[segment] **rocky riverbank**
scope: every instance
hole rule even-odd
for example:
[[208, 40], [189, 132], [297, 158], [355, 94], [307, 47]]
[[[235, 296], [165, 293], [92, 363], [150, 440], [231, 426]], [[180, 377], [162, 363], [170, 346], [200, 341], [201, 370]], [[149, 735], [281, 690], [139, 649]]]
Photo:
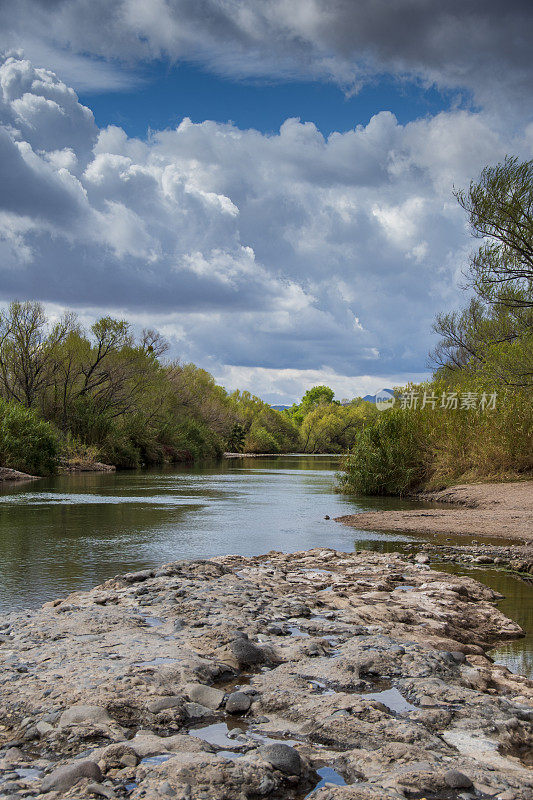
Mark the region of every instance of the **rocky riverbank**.
[[59, 474], [66, 474], [88, 472], [106, 472], [108, 473], [116, 471], [116, 466], [103, 463], [92, 460], [76, 458], [69, 458], [71, 459], [61, 458], [59, 466]]
[[369, 512], [339, 517], [336, 520], [364, 530], [396, 531], [435, 534], [503, 537], [533, 542], [533, 480], [507, 483], [464, 484], [441, 491], [418, 494], [417, 499], [452, 504], [451, 508]]
[[10, 482], [27, 481], [37, 480], [37, 477], [12, 469], [5, 467], [0, 467], [0, 483], [6, 482]]
[[253, 558], [231, 556], [205, 561], [183, 561], [115, 578], [94, 589], [46, 604], [39, 611], [9, 614], [0, 625], [0, 794], [11, 798], [33, 796], [61, 797], [174, 798], [178, 800], [244, 800], [248, 798], [335, 800], [467, 799], [526, 800], [533, 799], [533, 682], [492, 663], [485, 651], [500, 642], [521, 636], [520, 628], [496, 609], [497, 593], [469, 578], [436, 572], [423, 563], [402, 559], [398, 554], [344, 553], [320, 549], [288, 555], [275, 552]]

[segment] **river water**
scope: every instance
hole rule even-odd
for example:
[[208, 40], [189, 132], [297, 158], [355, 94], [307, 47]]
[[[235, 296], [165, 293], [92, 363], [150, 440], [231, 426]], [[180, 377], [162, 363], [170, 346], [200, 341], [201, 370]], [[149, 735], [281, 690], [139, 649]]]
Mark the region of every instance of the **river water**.
[[[254, 555], [274, 549], [288, 552], [322, 546], [348, 551], [365, 548], [402, 551], [406, 546], [423, 548], [428, 536], [362, 531], [332, 521], [336, 515], [390, 508], [420, 508], [422, 504], [390, 498], [363, 498], [336, 494], [334, 488], [339, 459], [327, 457], [285, 457], [238, 459], [207, 465], [183, 465], [167, 469], [110, 473], [84, 473], [0, 488], [0, 612], [34, 606], [76, 590], [89, 588], [117, 574], [183, 558], [204, 558], [231, 553]], [[533, 587], [499, 570], [487, 568], [468, 572], [506, 596], [500, 608], [529, 632], [527, 638], [509, 644], [497, 651], [497, 660], [515, 671], [533, 675]]]

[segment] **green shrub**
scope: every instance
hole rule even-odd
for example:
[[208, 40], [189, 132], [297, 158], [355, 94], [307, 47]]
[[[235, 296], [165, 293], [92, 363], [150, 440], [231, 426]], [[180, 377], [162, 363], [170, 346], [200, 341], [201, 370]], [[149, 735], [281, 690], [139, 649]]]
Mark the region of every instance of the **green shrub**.
[[[533, 469], [533, 406], [529, 392], [499, 388], [495, 408], [460, 408], [444, 408], [440, 405], [402, 409], [397, 407], [383, 412], [357, 435], [355, 444], [345, 461], [339, 479], [342, 490], [368, 494], [389, 494], [402, 495], [414, 489], [438, 489], [456, 483], [484, 480], [504, 480], [530, 476]], [[479, 398], [484, 392], [489, 396], [493, 390], [480, 382], [465, 379], [453, 386], [437, 381], [407, 388], [422, 397], [424, 392], [439, 397], [445, 392], [456, 392], [459, 398], [466, 392], [472, 392]]]
[[424, 425], [421, 425], [421, 418], [398, 409], [391, 409], [383, 412], [356, 435], [354, 447], [343, 464], [344, 474], [340, 475], [341, 486], [346, 490], [371, 495], [390, 494], [403, 495], [421, 483], [427, 472], [424, 433]]
[[35, 412], [18, 404], [12, 404], [0, 399], [0, 464], [6, 467], [37, 475], [48, 475], [54, 473], [57, 468], [60, 446], [59, 436], [53, 426], [39, 418]]

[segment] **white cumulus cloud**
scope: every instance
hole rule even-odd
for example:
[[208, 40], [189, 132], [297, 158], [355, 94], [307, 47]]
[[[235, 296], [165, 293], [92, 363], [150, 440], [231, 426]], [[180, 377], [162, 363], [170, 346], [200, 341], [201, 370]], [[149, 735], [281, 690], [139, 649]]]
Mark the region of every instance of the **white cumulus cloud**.
[[49, 70], [38, 68], [20, 56], [8, 56], [0, 64], [0, 299], [35, 297], [53, 305], [77, 307], [86, 317], [106, 310], [164, 330], [172, 341], [174, 355], [194, 360], [230, 381], [247, 374], [277, 397], [312, 378], [335, 379], [343, 393], [360, 375], [359, 391], [424, 372], [431, 324], [435, 312], [459, 302], [458, 277], [471, 245], [463, 214], [452, 197], [453, 186], [463, 186], [485, 166], [510, 152], [531, 158], [533, 140], [527, 127], [505, 134], [485, 112], [452, 111], [402, 125], [388, 112], [378, 113], [365, 125], [324, 137], [314, 125], [289, 118], [274, 135], [209, 121], [196, 124], [186, 119], [177, 128], [153, 133], [144, 141], [133, 139], [115, 125], [99, 130], [89, 109], [80, 104], [74, 91]]

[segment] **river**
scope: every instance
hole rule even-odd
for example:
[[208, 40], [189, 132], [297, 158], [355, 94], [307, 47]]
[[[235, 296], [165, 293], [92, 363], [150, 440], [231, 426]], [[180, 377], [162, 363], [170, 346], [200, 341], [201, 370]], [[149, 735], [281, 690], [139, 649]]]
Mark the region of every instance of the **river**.
[[[183, 558], [204, 558], [231, 553], [254, 555], [273, 550], [294, 551], [322, 546], [348, 551], [365, 548], [402, 551], [406, 547], [424, 547], [428, 537], [410, 534], [360, 531], [334, 522], [333, 517], [360, 511], [421, 507], [418, 503], [389, 498], [364, 498], [336, 494], [334, 488], [338, 459], [326, 457], [283, 457], [275, 458], [234, 459], [207, 465], [182, 465], [166, 469], [110, 473], [84, 473], [0, 488], [0, 612], [36, 606], [74, 590], [87, 589], [114, 575]], [[493, 656], [514, 671], [533, 676], [533, 587], [498, 569], [462, 569], [506, 596], [500, 607], [527, 631], [527, 637], [498, 649]], [[442, 565], [443, 569], [458, 571], [457, 566]]]

